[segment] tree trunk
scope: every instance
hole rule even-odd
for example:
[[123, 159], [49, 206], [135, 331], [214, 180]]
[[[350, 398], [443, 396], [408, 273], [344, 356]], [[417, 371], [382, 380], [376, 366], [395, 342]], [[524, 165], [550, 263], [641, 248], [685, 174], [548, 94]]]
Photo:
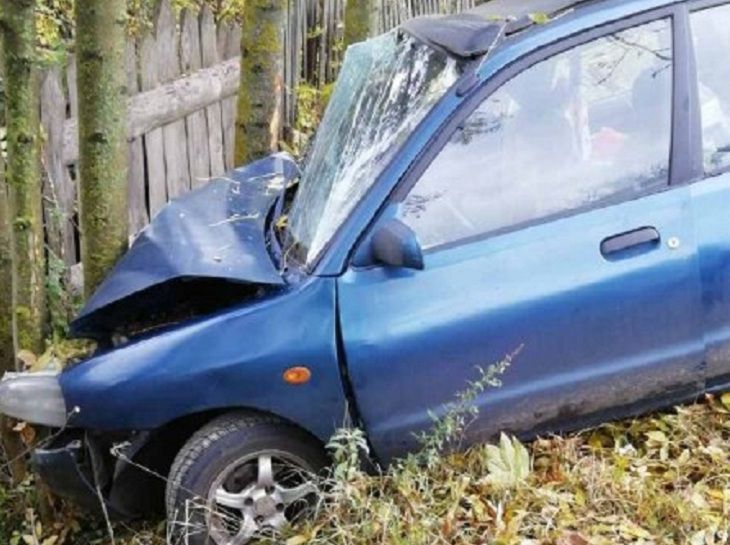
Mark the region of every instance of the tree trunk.
[[[10, 371], [15, 369], [15, 353], [13, 337], [12, 316], [12, 261], [11, 238], [11, 224], [9, 218], [8, 190], [5, 180], [5, 161], [0, 153], [0, 374], [4, 371]], [[0, 102], [3, 106], [3, 111], [0, 111], [0, 126], [5, 126], [4, 103], [4, 97], [0, 97]], [[4, 70], [0, 61], [0, 78], [4, 78]], [[3, 45], [0, 40], [0, 59], [2, 59]], [[2, 20], [2, 12], [0, 12], [0, 20]]]
[[15, 353], [13, 339], [12, 316], [12, 270], [10, 226], [7, 196], [7, 188], [4, 178], [4, 161], [0, 155], [0, 372], [14, 370], [15, 366]]
[[76, 0], [76, 40], [78, 64], [77, 75], [79, 123], [80, 222], [82, 242], [82, 259], [85, 277], [85, 293], [89, 297], [127, 247], [127, 149], [125, 116], [127, 99], [126, 78], [124, 70], [126, 0]]
[[242, 50], [240, 84], [236, 128], [236, 139], [235, 156], [236, 164], [244, 164], [277, 150], [282, 128], [282, 102], [284, 81], [283, 68], [283, 45], [284, 27], [286, 20], [286, 0], [247, 0], [244, 5], [241, 48]]
[[358, 42], [368, 39], [373, 34], [373, 18], [374, 14], [373, 3], [374, 0], [347, 0], [345, 14], [344, 43], [346, 47]]
[[[5, 164], [0, 155], [0, 376], [3, 372], [16, 370], [16, 362], [13, 337], [12, 316], [12, 281], [11, 238], [8, 203], [7, 198], [7, 187], [4, 177]], [[2, 440], [2, 446], [10, 464], [10, 468], [14, 483], [19, 483], [26, 477], [26, 467], [24, 461], [20, 456], [24, 449], [22, 441], [17, 433], [12, 430], [13, 422], [0, 415], [0, 436]]]
[[38, 80], [35, 62], [35, 39], [34, 0], [2, 0], [4, 67], [5, 71], [6, 105], [9, 211], [13, 268], [14, 317], [17, 348], [31, 351], [37, 354], [43, 351], [43, 333], [45, 306], [45, 275], [43, 243], [42, 204], [42, 187], [40, 167], [40, 157]]

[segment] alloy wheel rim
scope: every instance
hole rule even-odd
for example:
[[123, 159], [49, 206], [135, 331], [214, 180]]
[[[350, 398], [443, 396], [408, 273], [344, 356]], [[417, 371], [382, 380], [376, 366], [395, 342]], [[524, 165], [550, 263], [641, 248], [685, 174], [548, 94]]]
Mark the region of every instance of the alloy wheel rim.
[[220, 473], [210, 490], [206, 512], [206, 524], [209, 537], [215, 545], [244, 545], [258, 535], [280, 530], [297, 518], [309, 503], [310, 498], [319, 493], [311, 472], [304, 461], [290, 454], [277, 451], [266, 451], [242, 458], [230, 464]]

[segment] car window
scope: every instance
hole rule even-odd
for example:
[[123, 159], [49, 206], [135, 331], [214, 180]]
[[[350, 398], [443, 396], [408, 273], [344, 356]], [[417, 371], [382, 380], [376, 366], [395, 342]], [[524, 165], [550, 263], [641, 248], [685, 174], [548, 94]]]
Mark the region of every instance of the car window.
[[399, 217], [416, 231], [424, 249], [500, 230], [574, 210], [659, 189], [668, 185], [671, 132], [672, 88], [672, 41], [670, 20], [660, 20], [598, 39], [560, 54], [528, 68], [486, 99], [455, 133], [399, 207]]
[[692, 14], [692, 23], [697, 61], [702, 120], [703, 146], [705, 170], [710, 173], [730, 168], [730, 85], [730, 59], [727, 55], [730, 50], [730, 34], [727, 29], [730, 24], [730, 5], [724, 5], [719, 7], [703, 10]]

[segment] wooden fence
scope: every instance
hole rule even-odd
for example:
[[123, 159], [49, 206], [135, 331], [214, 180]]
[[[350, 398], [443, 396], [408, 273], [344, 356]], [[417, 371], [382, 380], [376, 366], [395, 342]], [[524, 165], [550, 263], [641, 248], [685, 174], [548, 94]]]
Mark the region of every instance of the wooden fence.
[[[233, 167], [234, 125], [239, 73], [240, 30], [237, 26], [217, 23], [209, 9], [175, 15], [168, 0], [161, 0], [151, 34], [127, 43], [126, 58], [127, 85], [130, 95], [128, 108], [129, 164], [129, 204], [130, 238], [140, 231], [165, 203]], [[78, 224], [76, 164], [78, 160], [76, 70], [75, 58], [70, 57], [67, 66], [50, 69], [42, 75], [41, 118], [44, 131], [45, 213], [50, 248], [70, 267], [80, 261]], [[302, 81], [317, 85], [333, 80], [341, 62], [345, 0], [289, 0], [288, 27], [285, 34], [285, 95], [282, 100], [286, 123], [292, 124], [296, 115], [296, 89]], [[475, 0], [375, 0], [374, 19], [378, 33], [396, 27], [402, 20], [418, 15], [459, 11], [473, 6]]]

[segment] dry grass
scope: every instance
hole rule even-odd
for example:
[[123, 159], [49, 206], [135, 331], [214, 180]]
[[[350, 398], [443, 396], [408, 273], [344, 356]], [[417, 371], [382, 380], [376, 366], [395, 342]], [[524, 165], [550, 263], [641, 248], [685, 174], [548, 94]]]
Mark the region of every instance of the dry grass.
[[[428, 455], [414, 456], [396, 465], [386, 474], [374, 477], [364, 475], [353, 462], [363, 438], [357, 431], [340, 432], [333, 445], [337, 450], [338, 464], [323, 505], [315, 519], [277, 539], [290, 545], [315, 544], [352, 545], [521, 544], [583, 545], [588, 544], [673, 544], [710, 545], [730, 542], [730, 396], [724, 399], [708, 398], [706, 402], [631, 421], [608, 425], [576, 435], [537, 440], [523, 452], [511, 442], [500, 449], [483, 446], [446, 457]], [[29, 484], [16, 491], [0, 493], [0, 543], [54, 545], [109, 544], [110, 539], [103, 526], [80, 519], [73, 511], [64, 510], [57, 524], [41, 527], [33, 507], [33, 488]], [[117, 545], [162, 545], [164, 531], [160, 525], [141, 529], [115, 528]]]
[[289, 537], [289, 545], [316, 543], [340, 545], [523, 544], [653, 544], [668, 543], [702, 545], [728, 543], [730, 527], [730, 410], [720, 399], [708, 398], [708, 402], [633, 421], [608, 425], [573, 436], [538, 440], [529, 446], [532, 469], [526, 478], [503, 484], [494, 481], [494, 449], [480, 447], [436, 461], [426, 466], [407, 460], [382, 477], [373, 478], [357, 473], [338, 483], [317, 520]]

